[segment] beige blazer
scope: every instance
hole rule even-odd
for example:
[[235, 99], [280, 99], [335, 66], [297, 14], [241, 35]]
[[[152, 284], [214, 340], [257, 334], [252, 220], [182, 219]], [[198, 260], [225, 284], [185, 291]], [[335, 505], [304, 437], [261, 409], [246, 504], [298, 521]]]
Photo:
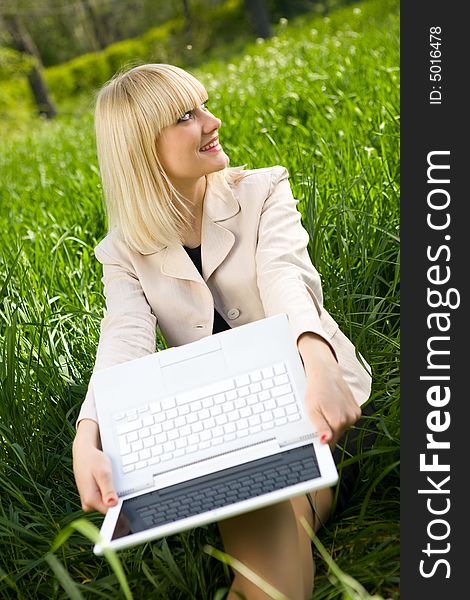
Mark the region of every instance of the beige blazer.
[[[238, 183], [229, 183], [222, 171], [209, 175], [204, 203], [201, 237], [202, 253], [202, 277], [180, 243], [146, 255], [131, 251], [113, 230], [95, 247], [95, 256], [103, 265], [103, 280], [107, 309], [101, 327], [94, 371], [146, 355], [156, 351], [156, 328], [158, 324], [168, 346], [178, 346], [212, 334], [214, 307], [233, 328], [281, 312], [287, 313], [293, 338], [296, 342], [301, 333], [311, 331], [323, 336], [334, 350], [344, 377], [351, 389], [358, 404], [365, 402], [370, 393], [371, 377], [356, 357], [354, 346], [338, 328], [337, 324], [324, 308], [319, 274], [312, 265], [307, 251], [308, 235], [302, 224], [284, 166], [248, 170]], [[92, 376], [77, 422], [84, 418], [97, 419], [94, 403]]]

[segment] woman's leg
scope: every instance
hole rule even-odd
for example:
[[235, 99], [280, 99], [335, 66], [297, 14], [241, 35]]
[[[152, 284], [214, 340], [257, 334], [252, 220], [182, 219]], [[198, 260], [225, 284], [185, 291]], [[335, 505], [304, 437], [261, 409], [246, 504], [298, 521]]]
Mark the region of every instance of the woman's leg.
[[[244, 564], [285, 595], [290, 600], [305, 600], [310, 598], [312, 594], [314, 569], [311, 545], [311, 541], [300, 522], [300, 517], [304, 516], [313, 529], [318, 530], [319, 520], [315, 518], [306, 496], [299, 496], [283, 502], [221, 521], [218, 524], [226, 552]], [[249, 600], [269, 600], [269, 596], [258, 587], [236, 571], [227, 600], [239, 600], [234, 592], [239, 591]], [[323, 513], [320, 518], [325, 521], [329, 512], [326, 507], [332, 496], [331, 490], [323, 490], [316, 494], [316, 505]]]
[[[314, 585], [315, 565], [312, 552], [312, 542], [310, 537], [301, 523], [299, 518], [304, 517], [314, 532], [317, 532], [322, 525], [326, 523], [330, 515], [333, 498], [333, 489], [329, 488], [309, 493], [310, 499], [303, 495], [291, 499], [296, 518], [299, 542], [301, 549], [305, 598], [310, 600]], [[314, 511], [312, 511], [312, 503], [314, 507]]]

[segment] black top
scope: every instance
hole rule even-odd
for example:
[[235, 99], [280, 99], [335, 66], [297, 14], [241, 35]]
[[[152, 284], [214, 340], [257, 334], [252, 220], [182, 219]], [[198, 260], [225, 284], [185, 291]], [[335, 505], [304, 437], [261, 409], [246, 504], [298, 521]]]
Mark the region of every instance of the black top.
[[[201, 245], [194, 248], [183, 247], [195, 265], [202, 277], [202, 268], [201, 249]], [[230, 329], [230, 326], [217, 311], [214, 307], [214, 321], [212, 333], [217, 333], [225, 330]]]

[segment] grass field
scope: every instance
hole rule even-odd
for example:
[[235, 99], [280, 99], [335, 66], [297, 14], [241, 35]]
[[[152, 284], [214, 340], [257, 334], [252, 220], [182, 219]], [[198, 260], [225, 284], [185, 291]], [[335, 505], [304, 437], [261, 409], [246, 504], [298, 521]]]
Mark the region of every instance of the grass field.
[[[230, 63], [212, 63], [193, 71], [209, 89], [209, 108], [222, 119], [221, 139], [232, 165], [247, 164], [250, 169], [279, 163], [287, 167], [309, 237], [311, 258], [322, 275], [326, 307], [372, 366], [378, 437], [374, 449], [359, 456], [364, 471], [349, 507], [320, 530], [319, 539], [336, 566], [359, 583], [371, 594], [394, 599], [399, 597], [399, 52], [399, 1], [375, 0], [352, 5], [324, 17], [306, 18], [287, 24], [275, 39], [250, 47], [245, 56], [233, 57]], [[230, 580], [230, 569], [205, 551], [205, 544], [222, 549], [215, 526], [203, 527], [119, 554], [123, 577], [106, 559], [94, 557], [88, 533], [77, 518], [99, 527], [101, 515], [82, 513], [73, 478], [70, 455], [75, 421], [92, 370], [104, 307], [99, 267], [92, 250], [107, 230], [95, 153], [90, 98], [51, 123], [37, 121], [1, 137], [0, 195], [0, 598], [40, 599], [93, 598], [220, 599]], [[338, 577], [316, 550], [317, 575], [313, 599], [366, 598]]]

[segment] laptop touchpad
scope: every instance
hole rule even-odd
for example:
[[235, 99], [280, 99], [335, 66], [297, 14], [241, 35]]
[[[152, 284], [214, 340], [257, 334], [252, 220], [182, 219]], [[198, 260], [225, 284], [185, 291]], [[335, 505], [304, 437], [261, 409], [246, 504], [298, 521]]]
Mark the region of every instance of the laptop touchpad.
[[216, 341], [219, 343], [211, 344], [206, 347], [194, 348], [193, 352], [188, 348], [184, 348], [184, 352], [175, 352], [173, 357], [169, 360], [169, 352], [163, 365], [161, 362], [161, 372], [165, 386], [166, 386], [174, 392], [182, 391], [191, 388], [213, 382], [213, 380], [227, 369], [227, 365], [223, 351], [220, 346], [220, 342]]

